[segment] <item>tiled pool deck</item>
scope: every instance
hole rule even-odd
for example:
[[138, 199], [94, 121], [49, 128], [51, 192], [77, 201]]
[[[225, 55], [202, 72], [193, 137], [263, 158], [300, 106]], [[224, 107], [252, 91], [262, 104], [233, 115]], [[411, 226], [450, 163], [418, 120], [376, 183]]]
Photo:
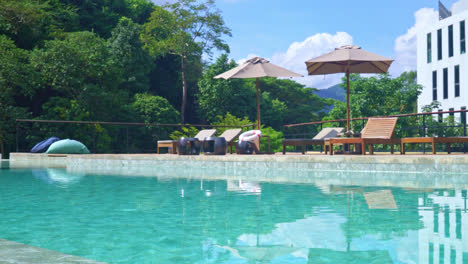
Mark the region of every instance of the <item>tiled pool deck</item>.
[[107, 264], [103, 262], [99, 262], [75, 256], [65, 254], [49, 250], [31, 246], [6, 240], [0, 239], [0, 263], [17, 264]]

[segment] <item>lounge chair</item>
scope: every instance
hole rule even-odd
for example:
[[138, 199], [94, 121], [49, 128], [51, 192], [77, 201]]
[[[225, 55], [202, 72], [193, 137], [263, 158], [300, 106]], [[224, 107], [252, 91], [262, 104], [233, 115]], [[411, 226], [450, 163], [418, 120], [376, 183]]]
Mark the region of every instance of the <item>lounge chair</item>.
[[339, 127], [337, 128], [325, 128], [320, 131], [314, 138], [310, 139], [301, 138], [299, 139], [285, 139], [282, 141], [283, 145], [283, 155], [285, 154], [286, 150], [286, 146], [301, 146], [302, 148], [302, 154], [305, 154], [305, 147], [308, 145], [324, 145], [325, 140], [332, 138], [337, 136], [344, 131], [344, 128]]
[[[157, 144], [157, 151], [158, 155], [160, 152], [160, 148], [172, 148], [171, 154], [176, 154], [177, 152], [176, 147], [177, 149], [177, 140], [158, 140]], [[214, 135], [216, 133], [216, 129], [203, 129], [205, 130], [200, 130], [194, 137], [201, 141], [203, 141], [206, 137], [210, 137]]]
[[330, 155], [333, 155], [333, 145], [340, 144], [361, 144], [362, 150], [362, 155], [366, 155], [366, 145], [369, 145], [369, 153], [373, 155], [373, 144], [391, 144], [391, 152], [393, 155], [394, 149], [394, 144], [400, 144], [401, 140], [400, 138], [394, 138], [394, 131], [398, 118], [394, 117], [390, 118], [369, 118], [364, 128], [361, 132], [361, 138], [332, 138], [329, 140], [330, 150]]
[[227, 143], [228, 147], [230, 147], [230, 152], [232, 155], [233, 151], [233, 147], [235, 144], [234, 140], [242, 133], [242, 129], [227, 129], [229, 130], [225, 130], [219, 137], [224, 137]]

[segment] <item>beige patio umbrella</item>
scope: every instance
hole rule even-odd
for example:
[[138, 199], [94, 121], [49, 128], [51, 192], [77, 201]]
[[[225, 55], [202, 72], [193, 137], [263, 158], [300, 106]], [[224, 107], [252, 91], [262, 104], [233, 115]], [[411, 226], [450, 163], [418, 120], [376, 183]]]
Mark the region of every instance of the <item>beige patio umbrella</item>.
[[257, 104], [257, 129], [260, 129], [260, 116], [259, 93], [259, 78], [264, 77], [302, 77], [302, 75], [293, 72], [275, 65], [271, 63], [267, 60], [259, 57], [255, 57], [248, 60], [245, 63], [214, 77], [215, 79], [248, 78], [256, 78]]
[[347, 45], [336, 49], [331, 52], [305, 62], [308, 70], [308, 75], [316, 75], [340, 73], [346, 73], [347, 83], [347, 131], [350, 131], [349, 124], [350, 120], [349, 101], [349, 73], [386, 73], [393, 60], [361, 49], [360, 47], [352, 45]]

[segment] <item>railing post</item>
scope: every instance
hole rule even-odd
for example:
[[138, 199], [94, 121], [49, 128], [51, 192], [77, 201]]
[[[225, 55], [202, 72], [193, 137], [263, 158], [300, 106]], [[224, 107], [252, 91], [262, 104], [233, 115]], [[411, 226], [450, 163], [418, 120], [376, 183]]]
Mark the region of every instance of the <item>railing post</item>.
[[96, 132], [96, 126], [93, 126], [93, 153], [96, 153], [96, 141], [97, 137]]
[[19, 145], [18, 138], [19, 130], [18, 121], [15, 122], [16, 130], [16, 152], [19, 152]]
[[[466, 138], [467, 134], [467, 126], [466, 117], [464, 118], [463, 122], [464, 120], [463, 125], [463, 136], [465, 136]], [[465, 154], [466, 152], [467, 145], [465, 142], [463, 145], [463, 150]], [[465, 117], [466, 116], [466, 113], [467, 112], [463, 112], [464, 115], [465, 113]]]
[[[423, 119], [423, 134], [422, 132], [423, 137], [426, 137], [426, 127], [425, 116], [427, 115], [422, 115]], [[423, 152], [425, 155], [425, 143], [423, 143]]]
[[126, 128], [126, 144], [127, 154], [129, 154], [129, 138], [128, 125]]
[[[324, 152], [323, 151], [323, 144], [320, 144], [320, 153]], [[320, 123], [320, 132], [323, 128], [323, 123]]]

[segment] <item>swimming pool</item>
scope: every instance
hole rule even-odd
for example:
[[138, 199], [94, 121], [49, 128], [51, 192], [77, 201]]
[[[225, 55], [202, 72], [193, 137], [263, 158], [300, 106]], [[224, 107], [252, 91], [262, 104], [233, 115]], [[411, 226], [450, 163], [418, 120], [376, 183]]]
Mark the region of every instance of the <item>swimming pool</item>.
[[[215, 173], [204, 172], [203, 168], [189, 168], [176, 177], [170, 176], [138, 177], [97, 174], [59, 169], [0, 169], [0, 238], [36, 246], [109, 263], [368, 263], [468, 263], [468, 247], [467, 176], [439, 173], [433, 175], [421, 174], [402, 176], [399, 171], [400, 182], [376, 181], [376, 172], [308, 172], [311, 182], [269, 181], [247, 175], [248, 171], [231, 174], [229, 170], [220, 170]], [[404, 178], [429, 178], [416, 184]], [[391, 172], [379, 172], [385, 180], [393, 177]], [[298, 173], [293, 171], [282, 171], [283, 174]], [[342, 181], [349, 175], [348, 182]]]

